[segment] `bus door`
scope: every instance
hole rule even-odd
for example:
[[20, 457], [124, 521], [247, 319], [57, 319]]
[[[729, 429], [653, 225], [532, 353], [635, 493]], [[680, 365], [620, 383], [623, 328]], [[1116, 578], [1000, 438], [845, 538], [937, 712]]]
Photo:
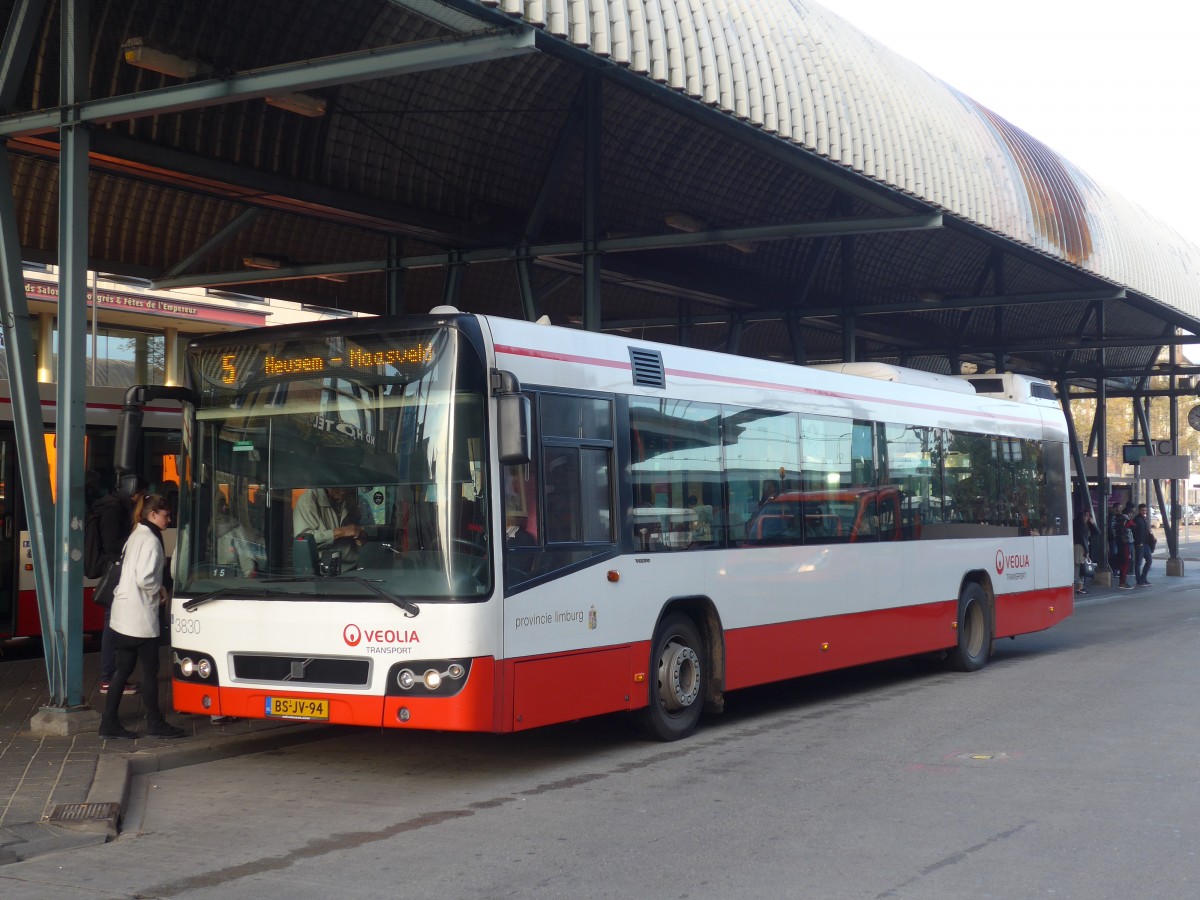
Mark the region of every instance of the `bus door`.
[[16, 496], [18, 481], [16, 477], [16, 457], [15, 434], [10, 430], [0, 430], [0, 638], [16, 634], [19, 580], [17, 570], [19, 555], [17, 544], [20, 536], [16, 521]]

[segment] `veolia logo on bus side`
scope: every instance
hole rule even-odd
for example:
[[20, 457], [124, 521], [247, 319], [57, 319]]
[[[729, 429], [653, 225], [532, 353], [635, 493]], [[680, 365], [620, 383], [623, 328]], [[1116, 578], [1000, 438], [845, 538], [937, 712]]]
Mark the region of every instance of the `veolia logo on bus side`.
[[[995, 570], [998, 576], [1004, 574], [1006, 570], [1026, 570], [1029, 566], [1029, 558], [1028, 554], [1006, 554], [1002, 549], [997, 551], [995, 561]], [[1023, 578], [1024, 572], [1013, 572], [1012, 574]]]

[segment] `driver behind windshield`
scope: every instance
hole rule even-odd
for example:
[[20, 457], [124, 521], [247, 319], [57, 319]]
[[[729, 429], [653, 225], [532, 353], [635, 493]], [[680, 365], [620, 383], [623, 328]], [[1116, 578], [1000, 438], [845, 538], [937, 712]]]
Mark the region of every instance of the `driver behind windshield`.
[[307, 489], [297, 500], [293, 513], [294, 534], [311, 533], [318, 552], [339, 551], [342, 565], [352, 565], [357, 562], [360, 548], [367, 537], [367, 529], [361, 524], [362, 516], [355, 491], [347, 488], [331, 487]]

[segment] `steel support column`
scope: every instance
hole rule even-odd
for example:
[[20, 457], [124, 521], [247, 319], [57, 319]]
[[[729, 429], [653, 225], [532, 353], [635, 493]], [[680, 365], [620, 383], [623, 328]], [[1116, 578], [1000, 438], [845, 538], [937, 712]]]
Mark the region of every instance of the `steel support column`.
[[532, 281], [530, 262], [527, 258], [521, 258], [516, 261], [516, 269], [523, 316], [526, 321], [536, 321], [538, 316]]
[[600, 76], [593, 71], [585, 74], [587, 98], [585, 108], [583, 226], [583, 259], [584, 263], [583, 284], [583, 328], [588, 331], [598, 332], [601, 327], [601, 257], [595, 245], [600, 231], [600, 196], [602, 147], [602, 96]]
[[465, 264], [460, 260], [453, 260], [456, 255], [452, 250], [452, 261], [445, 271], [442, 301], [442, 305], [457, 306], [461, 292], [462, 282], [465, 272]]
[[787, 320], [787, 326], [790, 340], [793, 352], [793, 363], [799, 365], [807, 365], [807, 357], [806, 350], [803, 338], [803, 330], [799, 320], [794, 316], [789, 316]]
[[[1097, 511], [1096, 522], [1100, 532], [1102, 551], [1100, 560], [1096, 560], [1097, 564], [1095, 583], [1099, 586], [1112, 586], [1112, 571], [1109, 561], [1108, 533], [1110, 482], [1108, 477], [1107, 450], [1106, 382], [1105, 378], [1106, 352], [1102, 347], [1096, 352], [1096, 362], [1099, 372], [1097, 379], [1097, 403], [1093, 435], [1096, 451], [1099, 506]], [[1096, 328], [1100, 341], [1105, 337], [1105, 308], [1101, 305], [1097, 307]]]
[[[0, 143], [0, 260], [2, 299], [0, 326], [6, 352], [19, 472], [23, 494], [27, 497], [26, 514], [39, 616], [42, 623], [52, 623], [52, 584], [47, 539], [54, 518], [50, 503], [51, 487], [46, 449], [42, 439], [43, 423], [39, 392], [36, 377], [36, 354], [33, 341], [32, 322], [25, 294], [23, 268], [8, 152]], [[58, 658], [62, 648], [52, 638], [52, 627], [43, 630], [47, 676], [64, 668]]]
[[853, 311], [856, 299], [855, 266], [855, 239], [853, 235], [841, 238], [842, 299], [844, 310], [842, 321], [842, 362], [854, 362], [856, 358], [856, 342], [855, 337], [856, 317]]
[[[87, 343], [88, 195], [88, 129], [70, 116], [60, 129], [59, 224], [59, 280], [57, 382], [56, 467], [57, 498], [52, 556], [56, 569], [53, 579], [54, 628], [64, 648], [65, 669], [57, 676], [51, 675], [51, 702], [56, 706], [76, 707], [82, 705], [82, 572], [85, 468], [84, 441]], [[89, 52], [88, 0], [69, 0], [62, 6], [61, 59], [62, 106], [72, 110], [87, 99]]]
[[[1167, 575], [1180, 576], [1184, 574], [1184, 562], [1178, 555], [1178, 517], [1173, 517], [1171, 532], [1168, 542], [1170, 556], [1166, 562], [1165, 571]], [[1169, 420], [1170, 435], [1174, 446], [1178, 446], [1179, 421], [1178, 408], [1178, 397], [1179, 391], [1178, 378], [1173, 371], [1170, 381], [1172, 394], [1170, 399]], [[1170, 482], [1170, 506], [1172, 510], [1180, 510], [1180, 502], [1178, 480], [1173, 478]], [[1179, 351], [1178, 346], [1172, 346], [1170, 353], [1172, 368], [1178, 363]]]
[[1093, 514], [1093, 522], [1096, 518], [1096, 512], [1092, 503], [1086, 468], [1086, 460], [1079, 441], [1078, 434], [1070, 403], [1071, 398], [1069, 385], [1064, 374], [1060, 379], [1060, 384], [1064, 387], [1061, 399], [1061, 404], [1065, 417], [1071, 456], [1072, 461], [1076, 469], [1080, 491], [1080, 513], [1085, 509]]
[[385, 315], [401, 315], [405, 310], [406, 271], [401, 267], [400, 260], [403, 255], [404, 242], [402, 238], [392, 235], [387, 238], [387, 263], [385, 271]]
[[745, 324], [744, 320], [738, 316], [734, 316], [729, 323], [726, 344], [726, 352], [735, 355], [739, 354], [741, 345], [741, 341], [744, 330]]
[[[1133, 399], [1133, 408], [1136, 417], [1135, 421], [1143, 437], [1144, 445], [1148, 452], [1152, 452], [1152, 441], [1148, 416], [1149, 398], [1143, 398], [1141, 403], [1137, 399]], [[1161, 480], [1153, 478], [1153, 486], [1155, 497], [1159, 507], [1163, 522], [1168, 524], [1169, 518], [1169, 511], [1165, 508]], [[1167, 540], [1168, 550], [1168, 557], [1173, 558], [1177, 557], [1177, 530], [1164, 525], [1164, 533]], [[1176, 446], [1175, 435], [1172, 433], [1172, 445]], [[1143, 384], [1147, 383], [1149, 379], [1144, 379]]]

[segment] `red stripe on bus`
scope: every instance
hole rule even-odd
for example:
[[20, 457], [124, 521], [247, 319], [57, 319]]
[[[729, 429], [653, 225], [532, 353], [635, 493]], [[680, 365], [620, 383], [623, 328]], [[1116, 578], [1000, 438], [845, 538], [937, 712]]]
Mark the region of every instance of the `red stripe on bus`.
[[[671, 368], [664, 368], [665, 373], [671, 376], [723, 384], [760, 388], [803, 395], [834, 398], [854, 402], [882, 402], [893, 406], [959, 414], [972, 412], [961, 408], [893, 399], [881, 401], [878, 396], [857, 394], [811, 388], [802, 386]], [[632, 369], [631, 363], [565, 353], [539, 350], [496, 344], [495, 353], [618, 369]], [[988, 418], [1041, 426], [1041, 419], [988, 412]]]

